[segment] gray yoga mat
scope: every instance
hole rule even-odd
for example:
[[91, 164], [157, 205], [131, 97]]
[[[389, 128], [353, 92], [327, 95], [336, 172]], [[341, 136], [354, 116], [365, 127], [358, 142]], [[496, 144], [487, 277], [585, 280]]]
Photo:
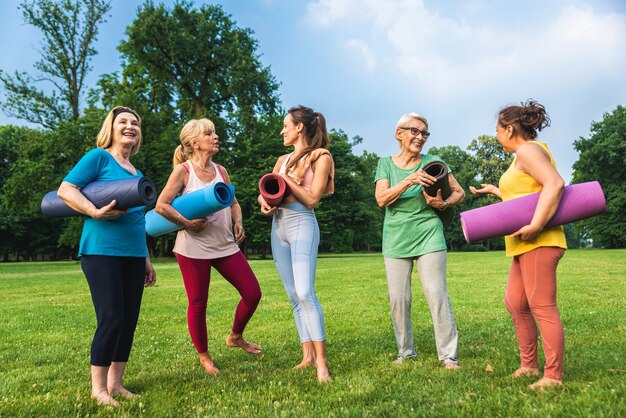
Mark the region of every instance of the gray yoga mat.
[[[111, 201], [117, 200], [116, 209], [125, 210], [134, 207], [152, 205], [156, 200], [157, 196], [155, 184], [148, 177], [134, 177], [125, 179], [101, 181], [91, 183], [81, 189], [81, 193], [98, 208], [108, 205]], [[46, 194], [42, 200], [41, 205], [41, 209], [44, 216], [53, 218], [58, 217], [83, 216], [83, 214], [72, 209], [61, 199], [57, 195], [56, 190]]]
[[[441, 196], [445, 201], [451, 194], [451, 190], [448, 177], [449, 173], [447, 167], [443, 162], [437, 161], [433, 161], [422, 168], [426, 173], [436, 178], [436, 182], [431, 187], [424, 187], [424, 189], [429, 196], [436, 196], [439, 189], [441, 189]], [[455, 213], [454, 207], [449, 207], [442, 211], [433, 208], [443, 223], [444, 228], [448, 228], [453, 220]]]

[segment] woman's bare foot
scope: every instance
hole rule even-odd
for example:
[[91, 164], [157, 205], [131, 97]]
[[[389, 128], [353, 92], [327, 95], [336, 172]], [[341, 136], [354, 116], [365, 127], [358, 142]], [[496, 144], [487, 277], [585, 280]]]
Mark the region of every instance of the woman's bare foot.
[[561, 380], [553, 379], [544, 376], [533, 384], [529, 385], [529, 388], [533, 390], [544, 390], [545, 388], [557, 386], [561, 386], [563, 385]]
[[98, 405], [117, 407], [121, 406], [120, 405], [118, 401], [114, 399], [108, 391], [104, 390], [96, 394], [92, 393], [91, 398], [95, 400], [96, 400]]
[[227, 346], [232, 347], [240, 347], [245, 351], [252, 354], [259, 355], [261, 352], [261, 347], [256, 344], [248, 342], [243, 338], [242, 334], [233, 334], [231, 333], [226, 339]]
[[298, 365], [294, 366], [294, 369], [300, 369], [311, 366], [315, 365], [315, 359], [313, 358], [303, 358], [301, 362]]
[[461, 367], [459, 364], [455, 363], [447, 362], [449, 363], [444, 363], [444, 367], [448, 370], [453, 370], [460, 369]]
[[326, 360], [325, 360], [317, 362], [316, 360], [317, 378], [319, 382], [328, 382], [332, 380], [329, 372], [328, 365]]
[[512, 374], [513, 379], [514, 378], [526, 377], [535, 376], [539, 376], [540, 372], [538, 368], [528, 367], [523, 367], [523, 366], [519, 368]]
[[204, 368], [207, 373], [207, 374], [214, 375], [219, 375], [220, 372], [213, 362], [208, 352], [204, 353], [200, 353], [200, 362], [201, 364]]
[[137, 397], [140, 396], [134, 393], [121, 386], [115, 388], [111, 388], [108, 390], [111, 396], [115, 395], [119, 395], [123, 397], [128, 399], [132, 399]]

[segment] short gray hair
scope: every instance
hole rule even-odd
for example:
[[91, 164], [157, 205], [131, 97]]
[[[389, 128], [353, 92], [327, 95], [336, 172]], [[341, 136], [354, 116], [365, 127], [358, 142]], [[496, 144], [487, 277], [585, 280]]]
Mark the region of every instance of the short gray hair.
[[413, 119], [416, 119], [422, 122], [426, 125], [426, 130], [428, 130], [428, 122], [426, 118], [425, 117], [414, 112], [410, 112], [401, 116], [396, 125], [396, 130], [401, 127], [405, 127], [408, 122]]

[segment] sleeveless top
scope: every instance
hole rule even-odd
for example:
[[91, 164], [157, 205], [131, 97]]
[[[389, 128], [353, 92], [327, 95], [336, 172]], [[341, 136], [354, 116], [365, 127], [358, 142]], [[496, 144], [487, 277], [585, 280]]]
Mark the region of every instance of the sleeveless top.
[[[232, 229], [232, 220], [230, 207], [228, 207], [207, 216], [207, 223], [204, 229], [198, 232], [185, 229], [178, 231], [173, 252], [189, 258], [202, 259], [211, 259], [225, 257], [237, 253], [239, 248], [235, 241]], [[189, 175], [188, 182], [181, 195], [183, 195], [208, 186], [218, 182], [224, 182], [224, 178], [219, 168], [215, 163], [211, 162], [216, 173], [215, 177], [210, 183], [205, 183], [197, 177], [192, 164], [184, 165], [188, 169]]]
[[[557, 247], [567, 249], [566, 241], [562, 225], [546, 228], [532, 241], [524, 241], [516, 237], [505, 236], [506, 256], [517, 256], [537, 248], [546, 246]], [[504, 201], [541, 191], [543, 187], [533, 177], [515, 168], [517, 157], [516, 155], [507, 171], [501, 177], [499, 183], [499, 187]], [[546, 144], [542, 142], [534, 141], [528, 141], [542, 147], [547, 153], [550, 159], [552, 166], [556, 168], [556, 164]]]
[[[312, 171], [311, 165], [308, 165], [301, 180], [300, 186], [309, 192], [313, 180], [314, 174], [313, 169]], [[285, 174], [286, 170], [286, 166], [294, 153], [292, 151], [285, 159], [282, 164], [279, 171], [280, 174]]]

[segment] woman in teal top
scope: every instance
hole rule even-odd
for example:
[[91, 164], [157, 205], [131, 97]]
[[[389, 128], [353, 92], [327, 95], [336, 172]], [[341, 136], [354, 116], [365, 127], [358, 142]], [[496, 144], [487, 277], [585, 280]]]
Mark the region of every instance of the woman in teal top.
[[439, 157], [422, 153], [423, 146], [429, 136], [427, 119], [415, 113], [409, 113], [401, 117], [396, 126], [395, 135], [401, 147], [400, 153], [389, 157], [383, 157], [379, 161], [375, 177], [376, 187], [376, 199], [379, 206], [385, 208], [385, 217], [383, 231], [383, 252], [386, 270], [391, 313], [398, 349], [398, 355], [394, 363], [399, 364], [408, 358], [416, 357], [411, 318], [411, 304], [412, 300], [411, 275], [415, 260], [433, 321], [438, 358], [447, 369], [458, 368], [457, 349], [457, 332], [446, 286], [446, 246], [442, 223], [435, 211], [454, 206], [464, 201], [465, 193], [453, 176], [448, 174], [452, 193], [446, 200], [442, 199], [440, 190], [434, 198], [425, 193], [423, 188], [433, 185], [436, 180], [421, 168], [433, 161], [442, 161]]
[[92, 182], [144, 176], [130, 161], [130, 157], [138, 152], [142, 137], [139, 117], [135, 111], [124, 107], [116, 107], [108, 114], [97, 137], [97, 148], [90, 151], [80, 160], [64, 179], [56, 194], [71, 208], [85, 215], [79, 253], [82, 268], [88, 282], [97, 318], [97, 327], [91, 346], [91, 364], [92, 396], [99, 404], [117, 406], [118, 402], [112, 396], [117, 394], [127, 398], [134, 398], [134, 394], [122, 386], [122, 379], [129, 356], [137, 323], [144, 286], [155, 284], [156, 275], [149, 258], [146, 244], [144, 207], [132, 208], [126, 211], [115, 209], [116, 201], [98, 209], [81, 193], [81, 189]]

